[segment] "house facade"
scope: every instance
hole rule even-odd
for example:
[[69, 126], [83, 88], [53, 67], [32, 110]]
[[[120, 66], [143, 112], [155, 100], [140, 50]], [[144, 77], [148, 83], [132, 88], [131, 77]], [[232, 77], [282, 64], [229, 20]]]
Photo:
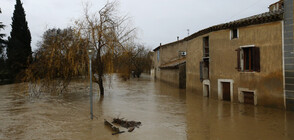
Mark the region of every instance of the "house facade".
[[154, 51], [153, 56], [153, 67], [154, 77], [157, 79], [170, 84], [177, 87], [181, 88], [185, 88], [186, 86], [186, 55], [187, 45], [185, 41], [183, 40], [178, 40], [178, 41], [163, 45], [161, 45], [153, 50]]
[[[234, 22], [227, 25], [227, 29], [223, 29], [216, 31], [208, 32], [202, 35], [189, 39], [189, 43], [187, 59], [187, 89], [196, 91], [197, 93], [201, 93], [205, 96], [212, 98], [234, 102], [247, 103], [259, 105], [282, 107], [284, 106], [283, 84], [283, 70], [282, 49], [282, 22], [279, 18], [281, 14], [277, 12], [275, 16], [277, 16], [277, 21], [272, 21], [259, 24], [251, 24], [253, 20], [265, 20], [263, 19], [248, 19], [248, 21], [243, 21], [239, 23]], [[245, 22], [252, 25], [240, 26]], [[188, 55], [196, 53], [198, 55]], [[264, 16], [265, 19], [270, 17]]]
[[[156, 78], [165, 80], [169, 72], [163, 70], [166, 63], [172, 61], [172, 57], [163, 56], [172, 52], [176, 53], [181, 48], [186, 48], [186, 86], [187, 90], [200, 94], [206, 97], [233, 102], [274, 107], [279, 108], [286, 108], [289, 110], [294, 110], [294, 74], [293, 19], [293, 0], [282, 0], [269, 6], [269, 12], [223, 24], [210, 27], [195, 33], [178, 42], [171, 43], [176, 47], [161, 46], [157, 47], [154, 51], [159, 51], [165, 61], [158, 63], [157, 68], [161, 71]], [[174, 79], [169, 79], [170, 82]]]

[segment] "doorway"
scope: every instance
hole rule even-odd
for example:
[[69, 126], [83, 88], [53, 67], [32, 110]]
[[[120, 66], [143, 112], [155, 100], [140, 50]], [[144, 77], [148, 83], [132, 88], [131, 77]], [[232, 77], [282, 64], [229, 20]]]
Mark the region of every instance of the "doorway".
[[218, 99], [221, 100], [229, 101], [233, 102], [233, 85], [234, 81], [231, 79], [218, 79]]
[[208, 98], [210, 96], [209, 85], [205, 85], [206, 93]]
[[210, 81], [208, 80], [204, 80], [203, 83], [203, 96], [206, 97], [210, 97]]
[[228, 82], [222, 82], [222, 86], [223, 100], [227, 101], [231, 101], [231, 97], [230, 94], [231, 96], [230, 87], [230, 83]]

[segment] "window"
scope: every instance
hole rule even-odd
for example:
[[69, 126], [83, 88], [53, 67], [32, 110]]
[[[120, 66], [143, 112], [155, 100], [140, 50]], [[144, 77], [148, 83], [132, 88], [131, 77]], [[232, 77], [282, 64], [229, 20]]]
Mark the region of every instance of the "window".
[[254, 105], [254, 92], [251, 92], [243, 91], [243, 98], [244, 104], [250, 104]]
[[257, 92], [253, 90], [249, 90], [248, 88], [238, 88], [238, 99], [240, 103], [255, 105], [257, 105]]
[[204, 60], [200, 62], [200, 81], [202, 82], [204, 80], [209, 79], [209, 59], [204, 59]]
[[200, 62], [200, 78], [201, 82], [206, 79], [209, 79], [209, 36], [205, 37], [203, 37], [203, 61]]
[[240, 32], [237, 30], [239, 29], [235, 28], [231, 30], [231, 39], [234, 39], [239, 37], [238, 33]]
[[207, 36], [208, 37], [204, 37], [203, 40], [203, 57], [209, 57], [209, 37]]
[[250, 70], [248, 71], [253, 70], [253, 61], [252, 50], [254, 49], [250, 48], [244, 48], [243, 51], [243, 64], [244, 70]]
[[260, 70], [260, 49], [258, 47], [252, 46], [254, 47], [246, 47], [240, 48], [236, 50], [237, 52], [237, 68], [235, 68], [239, 71], [250, 72], [256, 71], [259, 72]]
[[160, 57], [160, 53], [158, 49], [157, 54], [157, 61], [159, 62]]

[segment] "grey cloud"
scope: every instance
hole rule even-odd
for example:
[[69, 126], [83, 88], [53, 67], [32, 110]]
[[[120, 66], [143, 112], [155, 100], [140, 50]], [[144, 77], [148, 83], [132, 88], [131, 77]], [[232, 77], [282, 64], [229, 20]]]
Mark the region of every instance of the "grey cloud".
[[[210, 26], [249, 16], [268, 11], [267, 7], [278, 0], [245, 0], [196, 0], [120, 0], [120, 9], [124, 14], [128, 14], [132, 19], [135, 27], [139, 29], [139, 39], [152, 48], [157, 47], [161, 43], [168, 43], [176, 40], [177, 35], [181, 38], [187, 36], [187, 29], [190, 29], [190, 34], [197, 31]], [[36, 43], [42, 38], [40, 38], [46, 28], [57, 27], [64, 28], [72, 24], [72, 20], [82, 16], [83, 10], [82, 3], [87, 2], [83, 0], [22, 0], [26, 12], [27, 18], [32, 35], [32, 43], [33, 49], [36, 49]], [[15, 1], [13, 0], [2, 0], [0, 6], [3, 12], [0, 16], [0, 20], [6, 25], [5, 33], [9, 35], [11, 28], [10, 26], [11, 22], [11, 17], [14, 9]], [[94, 9], [99, 9], [104, 4], [106, 0], [89, 0], [92, 4]]]

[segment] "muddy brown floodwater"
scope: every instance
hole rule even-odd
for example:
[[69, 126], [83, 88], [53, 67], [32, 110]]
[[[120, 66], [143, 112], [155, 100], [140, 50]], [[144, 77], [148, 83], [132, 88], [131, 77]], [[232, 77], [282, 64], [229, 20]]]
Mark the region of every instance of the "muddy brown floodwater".
[[[0, 139], [70, 139], [83, 139], [88, 140], [92, 139], [105, 140], [111, 139], [132, 140], [183, 140], [187, 139], [192, 140], [209, 139], [214, 140], [267, 139], [279, 140], [282, 139], [294, 139], [294, 113], [281, 110], [255, 106], [229, 103], [203, 97], [198, 94], [186, 92], [152, 79], [146, 75], [139, 79], [133, 79], [126, 82], [120, 81], [115, 75], [111, 81], [111, 87], [106, 85], [106, 91], [104, 99], [95, 94], [94, 98], [94, 120], [90, 120], [89, 108], [89, 99], [86, 86], [80, 83], [80, 87], [73, 88], [70, 95], [55, 96], [28, 97], [12, 89], [19, 87], [16, 85], [6, 85], [0, 86]], [[126, 130], [122, 128], [126, 133], [113, 136], [108, 128], [104, 126], [103, 122], [104, 118], [109, 120], [114, 117], [121, 117], [129, 120], [142, 121], [142, 126], [130, 133]]]

